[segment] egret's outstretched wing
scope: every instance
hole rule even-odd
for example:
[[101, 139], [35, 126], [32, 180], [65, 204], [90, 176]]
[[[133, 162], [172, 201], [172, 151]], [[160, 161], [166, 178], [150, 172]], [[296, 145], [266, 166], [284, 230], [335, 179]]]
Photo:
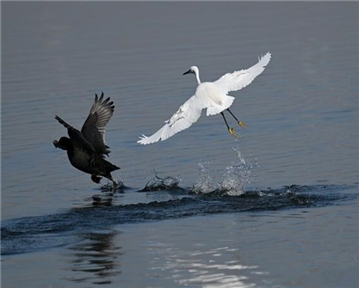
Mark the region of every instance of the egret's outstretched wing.
[[258, 63], [251, 67], [247, 69], [245, 69], [231, 73], [226, 74], [213, 83], [217, 85], [221, 89], [227, 93], [231, 91], [236, 91], [241, 89], [245, 87], [251, 83], [255, 78], [263, 72], [266, 66], [269, 62], [271, 58], [271, 53], [269, 52], [259, 59]]
[[83, 134], [87, 141], [91, 142], [94, 146], [97, 152], [101, 154], [107, 154], [110, 152], [107, 148], [105, 140], [105, 132], [106, 124], [108, 123], [114, 112], [114, 106], [112, 100], [111, 103], [109, 97], [104, 100], [104, 96], [103, 92], [99, 98], [97, 94], [95, 94], [95, 99], [88, 116], [81, 130], [82, 134]]
[[204, 103], [202, 103], [201, 99], [194, 95], [182, 105], [180, 107], [178, 110], [169, 120], [165, 121], [165, 124], [162, 128], [152, 135], [148, 137], [143, 135], [137, 143], [144, 145], [149, 144], [160, 141], [164, 141], [172, 136], [177, 133], [188, 128], [200, 118], [202, 109], [206, 108]]

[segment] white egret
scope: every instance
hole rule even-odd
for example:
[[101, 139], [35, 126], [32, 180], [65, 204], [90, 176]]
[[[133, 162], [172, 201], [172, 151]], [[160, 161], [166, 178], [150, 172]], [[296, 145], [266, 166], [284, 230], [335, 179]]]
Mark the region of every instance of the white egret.
[[245, 128], [246, 126], [244, 122], [238, 120], [235, 116], [229, 109], [235, 98], [228, 95], [228, 92], [240, 90], [250, 84], [256, 77], [262, 73], [272, 57], [269, 52], [259, 59], [258, 63], [248, 69], [245, 69], [224, 75], [216, 81], [212, 82], [207, 82], [201, 83], [199, 75], [199, 70], [197, 66], [193, 66], [186, 72], [183, 75], [190, 73], [195, 74], [198, 85], [194, 95], [186, 101], [170, 119], [166, 121], [164, 126], [155, 133], [149, 137], [142, 135], [137, 143], [144, 145], [166, 140], [177, 133], [188, 128], [200, 118], [203, 109], [207, 109], [207, 116], [214, 115], [221, 113], [230, 134], [238, 139], [238, 135], [232, 126], [230, 128], [222, 111], [226, 110], [230, 113], [241, 127]]

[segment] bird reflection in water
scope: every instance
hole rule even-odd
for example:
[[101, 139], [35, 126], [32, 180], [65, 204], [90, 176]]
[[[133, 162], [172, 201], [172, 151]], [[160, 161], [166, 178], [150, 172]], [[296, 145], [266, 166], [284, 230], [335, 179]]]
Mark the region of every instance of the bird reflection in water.
[[102, 206], [100, 207], [108, 206], [112, 206], [113, 202], [113, 200], [117, 198], [122, 197], [124, 192], [128, 187], [124, 185], [123, 181], [118, 181], [117, 183], [116, 181], [116, 186], [112, 186], [114, 185], [108, 183], [102, 186], [101, 189], [101, 193], [96, 195], [92, 195], [92, 205], [95, 206]]
[[70, 256], [74, 258], [74, 259], [70, 261], [70, 270], [74, 272], [74, 276], [68, 280], [75, 282], [88, 283], [100, 285], [103, 284], [112, 284], [112, 277], [113, 277], [121, 273], [120, 266], [118, 258], [122, 255], [121, 248], [115, 245], [114, 239], [118, 232], [111, 230], [112, 231], [107, 230], [103, 231], [99, 231], [88, 233], [79, 234], [78, 236], [84, 240], [69, 249], [74, 252]]

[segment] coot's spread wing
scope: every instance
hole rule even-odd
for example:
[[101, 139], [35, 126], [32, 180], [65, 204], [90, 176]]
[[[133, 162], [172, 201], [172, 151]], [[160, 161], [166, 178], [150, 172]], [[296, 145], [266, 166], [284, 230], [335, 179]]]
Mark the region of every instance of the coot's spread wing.
[[112, 100], [110, 103], [110, 96], [104, 100], [104, 96], [103, 92], [99, 98], [97, 94], [95, 94], [95, 99], [88, 116], [81, 130], [81, 134], [82, 133], [86, 140], [92, 143], [98, 153], [102, 155], [110, 153], [109, 148], [106, 144], [105, 139], [105, 131], [106, 125], [109, 121], [114, 111], [114, 106]]
[[79, 130], [76, 129], [64, 121], [64, 120], [57, 116], [55, 116], [55, 119], [66, 128], [67, 128], [70, 139], [75, 149], [77, 148], [85, 151], [87, 154], [92, 155], [96, 152], [92, 144], [87, 141]]

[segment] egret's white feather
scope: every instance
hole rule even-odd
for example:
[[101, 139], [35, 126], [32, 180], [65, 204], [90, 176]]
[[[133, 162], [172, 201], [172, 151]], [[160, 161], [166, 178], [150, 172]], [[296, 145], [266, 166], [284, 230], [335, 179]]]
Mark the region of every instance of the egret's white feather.
[[215, 115], [218, 114], [231, 106], [235, 98], [231, 96], [224, 96], [222, 100], [220, 105], [215, 105], [213, 104], [208, 107], [206, 115], [209, 116]]
[[202, 109], [205, 108], [202, 104], [199, 98], [194, 95], [182, 105], [180, 107], [178, 110], [169, 120], [165, 121], [165, 125], [155, 133], [149, 137], [142, 135], [137, 143], [145, 145], [160, 141], [163, 141], [167, 139], [177, 133], [188, 128], [200, 118]]
[[216, 81], [212, 83], [216, 85], [221, 89], [227, 93], [231, 91], [237, 91], [249, 85], [256, 77], [262, 73], [269, 62], [271, 58], [271, 53], [269, 52], [259, 59], [258, 63], [251, 67], [247, 69], [245, 69], [231, 73], [228, 73], [224, 75]]

